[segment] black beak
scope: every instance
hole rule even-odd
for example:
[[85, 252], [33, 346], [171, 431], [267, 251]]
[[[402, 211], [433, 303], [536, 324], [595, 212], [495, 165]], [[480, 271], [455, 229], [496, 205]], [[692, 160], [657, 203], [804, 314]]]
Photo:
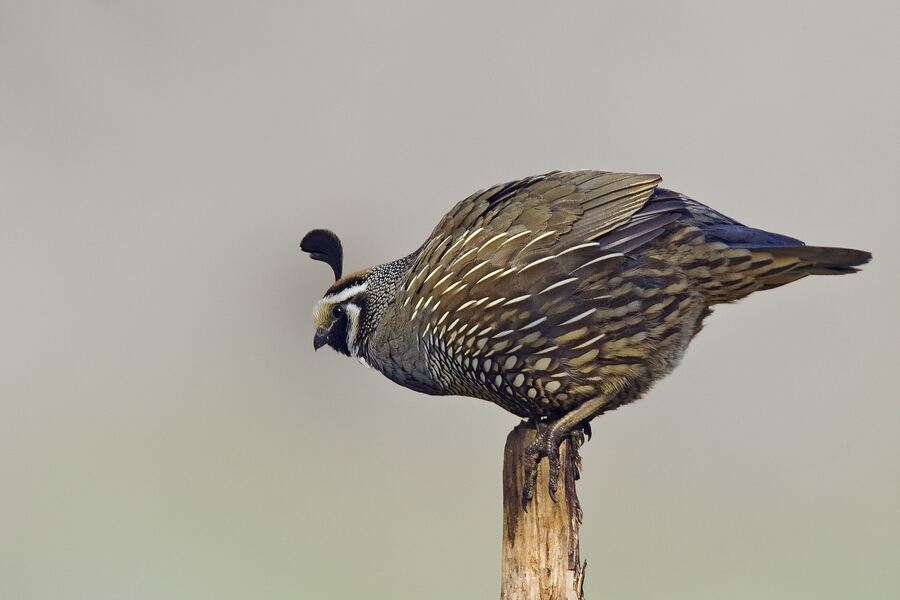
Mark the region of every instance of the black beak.
[[323, 346], [327, 343], [327, 334], [317, 331], [314, 336], [314, 349], [317, 350]]

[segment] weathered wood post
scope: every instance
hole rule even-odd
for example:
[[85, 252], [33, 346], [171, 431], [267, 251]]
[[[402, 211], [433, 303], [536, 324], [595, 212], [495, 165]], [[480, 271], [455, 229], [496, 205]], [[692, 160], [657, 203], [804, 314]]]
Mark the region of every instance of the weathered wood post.
[[583, 600], [584, 566], [580, 563], [578, 531], [581, 520], [581, 510], [576, 494], [575, 483], [581, 468], [577, 442], [570, 437], [560, 446], [561, 479], [556, 503], [548, 495], [548, 465], [545, 459], [539, 467], [534, 498], [528, 503], [527, 511], [522, 508], [521, 497], [524, 481], [524, 448], [536, 438], [536, 429], [525, 421], [510, 431], [505, 445], [503, 468], [503, 534], [501, 600]]

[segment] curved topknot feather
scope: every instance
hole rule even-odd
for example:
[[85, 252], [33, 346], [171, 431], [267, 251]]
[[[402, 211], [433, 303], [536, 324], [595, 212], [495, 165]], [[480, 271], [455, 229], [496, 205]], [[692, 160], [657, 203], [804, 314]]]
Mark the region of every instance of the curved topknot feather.
[[342, 245], [336, 234], [329, 230], [323, 229], [316, 229], [307, 233], [302, 240], [300, 244], [301, 250], [310, 254], [312, 259], [321, 261], [327, 263], [333, 270], [336, 280], [340, 279], [342, 274], [342, 264], [343, 258]]

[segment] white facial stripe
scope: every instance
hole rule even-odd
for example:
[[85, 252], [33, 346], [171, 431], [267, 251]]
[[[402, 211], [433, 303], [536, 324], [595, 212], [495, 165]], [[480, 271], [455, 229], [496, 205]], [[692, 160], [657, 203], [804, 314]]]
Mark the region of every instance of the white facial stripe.
[[350, 352], [351, 356], [359, 358], [358, 348], [354, 342], [356, 338], [360, 313], [360, 308], [354, 304], [350, 303], [345, 305], [349, 326], [347, 336], [347, 347]]
[[367, 289], [367, 283], [364, 283], [349, 287], [336, 293], [325, 296], [322, 300], [331, 303], [338, 303], [346, 301]]

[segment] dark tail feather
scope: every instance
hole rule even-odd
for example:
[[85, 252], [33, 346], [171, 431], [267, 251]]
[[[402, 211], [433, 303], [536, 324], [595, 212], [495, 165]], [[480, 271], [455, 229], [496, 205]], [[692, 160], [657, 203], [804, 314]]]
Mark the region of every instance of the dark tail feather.
[[760, 289], [771, 289], [810, 275], [837, 275], [857, 272], [859, 266], [869, 262], [872, 257], [871, 253], [853, 249], [809, 246], [763, 246], [749, 249], [753, 254], [754, 260], [767, 254], [774, 257], [768, 268], [762, 268], [755, 276], [764, 284]]
[[839, 274], [850, 273], [858, 271], [857, 267], [869, 262], [872, 257], [871, 253], [859, 250], [842, 248], [807, 246], [797, 247], [774, 247], [751, 249], [767, 252], [775, 256], [793, 256], [811, 264], [806, 268], [808, 274]]
[[[811, 275], [836, 275], [856, 272], [859, 266], [869, 262], [873, 256], [868, 252], [852, 249], [806, 246], [802, 241], [786, 236], [744, 226], [733, 221], [715, 223], [701, 227], [705, 241], [714, 244], [724, 244], [727, 248], [719, 250], [718, 258], [712, 262], [713, 268], [690, 270], [693, 265], [689, 263], [687, 272], [698, 279], [699, 287], [705, 294], [710, 304], [734, 302], [758, 290], [772, 289]], [[722, 220], [728, 219], [719, 215]]]
[[799, 240], [786, 236], [748, 227], [735, 223], [721, 223], [703, 227], [704, 236], [707, 241], [724, 243], [732, 248], [741, 248], [756, 252], [765, 252], [777, 257], [794, 257], [804, 262], [805, 274], [839, 274], [857, 271], [854, 267], [870, 262], [872, 255], [868, 252], [851, 249], [807, 246]]

